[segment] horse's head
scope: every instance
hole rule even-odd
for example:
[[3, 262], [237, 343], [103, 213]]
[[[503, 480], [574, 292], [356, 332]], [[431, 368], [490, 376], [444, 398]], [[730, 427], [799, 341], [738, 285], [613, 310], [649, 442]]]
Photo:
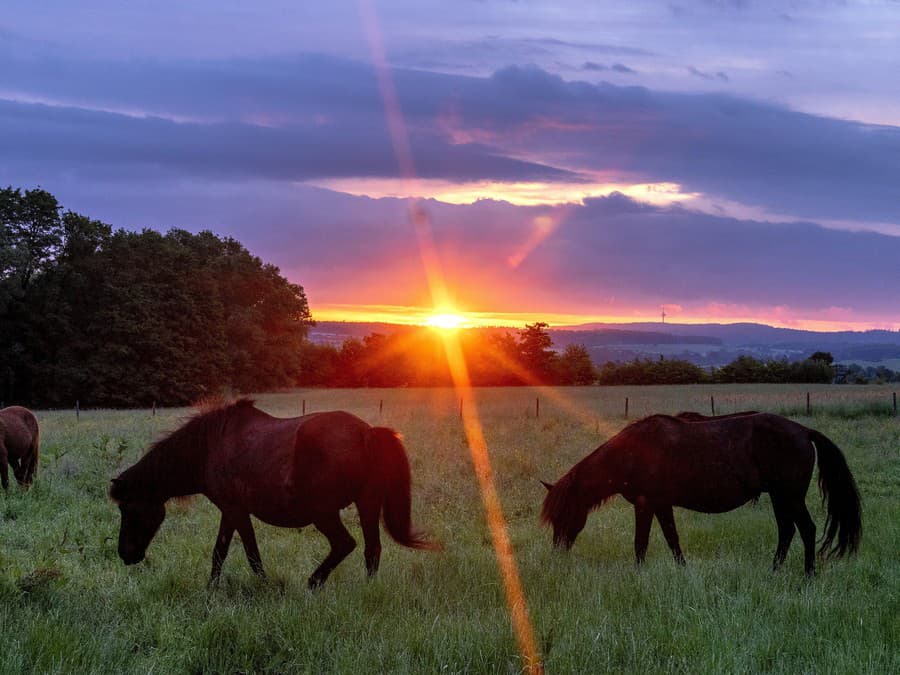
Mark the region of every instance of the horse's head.
[[165, 517], [165, 500], [161, 501], [145, 495], [130, 494], [121, 479], [113, 479], [110, 490], [110, 497], [117, 502], [121, 516], [118, 551], [120, 557], [126, 565], [136, 564], [144, 559], [147, 548], [158, 530]]
[[567, 474], [554, 485], [541, 481], [548, 491], [542, 507], [541, 520], [553, 527], [553, 547], [569, 550], [585, 525], [589, 509], [580, 505], [576, 491], [573, 487], [573, 481], [571, 474]]

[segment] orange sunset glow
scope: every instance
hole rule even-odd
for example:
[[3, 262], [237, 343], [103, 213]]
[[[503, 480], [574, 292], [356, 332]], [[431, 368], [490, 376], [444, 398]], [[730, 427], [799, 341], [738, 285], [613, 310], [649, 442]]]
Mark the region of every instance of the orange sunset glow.
[[[446, 328], [506, 327], [517, 328], [538, 320], [545, 321], [553, 326], [574, 326], [590, 323], [624, 324], [639, 322], [660, 322], [660, 314], [647, 310], [626, 314], [594, 314], [535, 310], [530, 312], [480, 311], [459, 311], [447, 312], [428, 307], [393, 305], [361, 305], [338, 303], [313, 304], [314, 318], [320, 321], [383, 323], [402, 325], [419, 325]], [[869, 317], [831, 318], [789, 317], [776, 307], [758, 312], [711, 309], [686, 316], [682, 314], [667, 313], [667, 321], [680, 324], [737, 323], [762, 323], [776, 327], [818, 331], [900, 330], [900, 322]]]

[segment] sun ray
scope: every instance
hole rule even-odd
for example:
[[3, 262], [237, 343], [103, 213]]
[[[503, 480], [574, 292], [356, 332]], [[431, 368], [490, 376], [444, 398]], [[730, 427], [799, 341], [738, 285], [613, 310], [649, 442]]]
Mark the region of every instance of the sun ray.
[[[463, 414], [464, 428], [477, 476], [499, 569], [503, 582], [512, 623], [526, 672], [542, 674], [543, 668], [537, 648], [517, 565], [494, 481], [488, 452], [474, 400]], [[390, 134], [403, 179], [412, 183], [417, 179], [405, 124], [387, 64], [381, 35], [371, 0], [360, 0], [359, 7], [386, 112]], [[434, 307], [452, 306], [437, 251], [428, 214], [415, 200], [409, 199], [409, 209]], [[456, 331], [442, 331], [447, 358], [455, 388], [459, 393], [471, 395], [471, 387], [465, 362]]]

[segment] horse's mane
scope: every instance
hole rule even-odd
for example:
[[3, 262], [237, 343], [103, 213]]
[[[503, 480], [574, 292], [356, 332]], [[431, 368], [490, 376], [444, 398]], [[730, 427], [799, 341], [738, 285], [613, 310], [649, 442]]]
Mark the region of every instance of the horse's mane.
[[154, 442], [140, 460], [113, 480], [109, 495], [115, 501], [121, 501], [134, 492], [145, 477], [153, 477], [157, 483], [155, 487], [158, 491], [176, 483], [183, 474], [193, 469], [209, 447], [220, 439], [229, 420], [254, 409], [254, 399], [242, 398], [233, 402], [214, 405], [202, 404], [200, 411], [186, 419], [181, 426]]
[[571, 520], [572, 505], [574, 501], [571, 496], [573, 481], [571, 470], [556, 482], [547, 494], [543, 503], [540, 519], [543, 524], [548, 525]]
[[576, 465], [553, 485], [546, 496], [542, 508], [540, 520], [543, 524], [564, 525], [575, 521], [584, 515], [585, 511], [597, 508], [613, 498], [614, 494], [599, 498], [596, 502], [585, 503], [579, 498], [576, 472], [580, 465]]

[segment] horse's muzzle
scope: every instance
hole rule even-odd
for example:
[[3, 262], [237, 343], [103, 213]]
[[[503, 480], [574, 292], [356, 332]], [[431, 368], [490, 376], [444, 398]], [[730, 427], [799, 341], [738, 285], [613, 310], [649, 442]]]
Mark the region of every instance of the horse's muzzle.
[[120, 557], [125, 565], [128, 566], [136, 564], [141, 562], [145, 557], [145, 553], [126, 553], [120, 551], [119, 553]]

